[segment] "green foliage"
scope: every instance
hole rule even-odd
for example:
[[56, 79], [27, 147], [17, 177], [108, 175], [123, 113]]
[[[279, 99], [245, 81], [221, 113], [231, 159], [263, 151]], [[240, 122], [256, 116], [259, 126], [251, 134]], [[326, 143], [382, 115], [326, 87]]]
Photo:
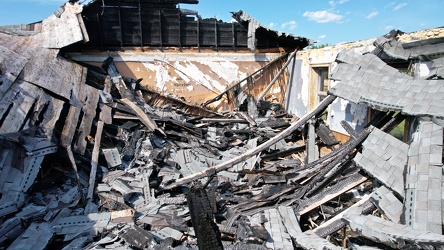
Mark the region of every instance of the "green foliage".
[[326, 44], [312, 45], [305, 48], [307, 49], [320, 49], [325, 47], [332, 46], [331, 44], [325, 43]]

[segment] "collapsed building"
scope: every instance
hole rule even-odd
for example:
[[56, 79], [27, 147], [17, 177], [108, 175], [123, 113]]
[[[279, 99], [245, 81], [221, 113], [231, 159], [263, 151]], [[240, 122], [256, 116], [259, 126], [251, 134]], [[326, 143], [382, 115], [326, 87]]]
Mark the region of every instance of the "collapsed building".
[[127, 1], [93, 1], [85, 5], [69, 1], [44, 21], [26, 25], [0, 26], [0, 106], [0, 154], [0, 247], [14, 249], [303, 249], [441, 248], [444, 244], [442, 200], [443, 88], [444, 29], [406, 34], [396, 30], [376, 39], [318, 49], [302, 50], [313, 42], [308, 39], [270, 30], [242, 11], [232, 13], [236, 22], [226, 23], [213, 18], [203, 19], [197, 12], [180, 8], [177, 4], [198, 4], [195, 0]]

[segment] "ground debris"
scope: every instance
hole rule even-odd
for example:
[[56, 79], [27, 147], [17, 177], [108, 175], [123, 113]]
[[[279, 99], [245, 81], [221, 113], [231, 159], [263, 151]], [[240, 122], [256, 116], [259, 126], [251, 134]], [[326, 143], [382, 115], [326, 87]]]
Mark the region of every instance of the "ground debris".
[[[59, 42], [40, 37], [16, 36], [0, 33], [2, 57], [0, 61], [0, 243], [0, 249], [263, 249], [416, 248], [430, 249], [443, 247], [442, 161], [444, 136], [441, 104], [430, 101], [442, 100], [442, 84], [440, 56], [444, 51], [441, 40], [403, 45], [394, 41], [396, 32], [377, 39], [374, 53], [340, 52], [330, 78], [338, 82], [329, 91], [318, 95], [317, 104], [298, 118], [282, 105], [283, 101], [274, 101], [277, 86], [290, 70], [292, 61], [297, 59], [297, 50], [277, 69], [273, 61], [240, 82], [228, 87], [200, 105], [168, 93], [140, 86], [142, 80], [121, 75], [114, 62], [123, 59], [110, 52], [101, 67], [66, 59], [58, 48], [88, 40], [78, 3], [69, 3], [57, 11], [57, 17], [67, 21], [66, 34]], [[341, 106], [345, 100], [368, 105], [371, 110], [360, 126], [351, 126], [348, 121], [335, 121], [349, 134], [341, 137], [327, 125], [334, 114], [325, 115], [330, 106]], [[418, 79], [394, 70], [380, 58], [391, 59], [393, 64], [409, 59], [408, 54], [416, 60], [428, 55], [435, 71], [426, 79]], [[243, 12], [236, 12], [236, 19], [268, 34], [272, 33]], [[404, 121], [412, 128], [403, 135], [404, 142], [389, 133]], [[220, 113], [207, 106], [223, 99], [230, 108]], [[274, 72], [265, 86], [253, 85], [258, 77]], [[245, 33], [250, 49], [256, 46], [251, 33]], [[118, 15], [137, 9], [141, 6], [122, 7]], [[53, 21], [43, 27], [57, 30], [61, 27]], [[237, 32], [238, 24], [230, 24], [229, 32]], [[219, 23], [211, 19], [217, 36]], [[39, 66], [48, 60], [46, 72]], [[429, 100], [426, 106], [421, 101], [421, 96]], [[16, 44], [25, 44], [22, 52]], [[279, 86], [284, 97], [286, 88]], [[287, 58], [281, 55], [274, 62]]]

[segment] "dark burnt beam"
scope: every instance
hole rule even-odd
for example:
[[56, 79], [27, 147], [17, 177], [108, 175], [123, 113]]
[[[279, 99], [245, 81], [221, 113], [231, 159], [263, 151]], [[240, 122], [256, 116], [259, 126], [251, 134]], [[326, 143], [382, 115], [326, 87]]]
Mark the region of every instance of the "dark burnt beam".
[[119, 24], [120, 46], [122, 50], [123, 48], [123, 33], [122, 20], [121, 15], [122, 17], [121, 9], [121, 5], [119, 0], [118, 3], [118, 18]]
[[196, 235], [199, 250], [204, 250], [223, 249], [220, 232], [217, 225], [214, 221], [214, 215], [213, 208], [211, 205], [210, 197], [204, 187], [199, 185], [196, 187], [192, 187], [187, 196], [187, 201], [191, 217], [192, 224]]
[[140, 46], [143, 47], [144, 45], [143, 31], [142, 24], [142, 9], [140, 0], [138, 0], [139, 19], [139, 24], [140, 40]]
[[215, 37], [214, 40], [215, 38], [214, 44], [215, 42], [215, 46], [216, 50], [218, 46], [218, 41], [217, 37], [218, 38], [217, 23], [217, 19], [214, 19], [215, 23], [214, 30], [215, 28], [215, 34], [214, 32]]
[[232, 47], [235, 48], [236, 46], [236, 31], [234, 23], [233, 22], [231, 23], [232, 29], [232, 37], [233, 43]]
[[182, 38], [181, 31], [182, 33], [181, 20], [181, 14], [179, 10], [177, 13], [178, 17], [177, 15], [178, 21], [178, 26], [179, 30], [178, 35], [179, 36], [178, 41], [178, 45], [180, 49], [182, 46]]
[[163, 11], [161, 10], [159, 10], [159, 34], [160, 32], [159, 37], [160, 41], [159, 44], [161, 48], [163, 45], [163, 35], [162, 28], [163, 30], [162, 23], [162, 17]]
[[197, 19], [197, 46], [199, 50], [200, 47], [200, 19], [198, 15], [196, 15]]
[[103, 39], [104, 33], [102, 28], [101, 19], [99, 14], [96, 14], [97, 18], [98, 27], [99, 31], [99, 38], [100, 46], [100, 50], [103, 50], [104, 46], [103, 43]]

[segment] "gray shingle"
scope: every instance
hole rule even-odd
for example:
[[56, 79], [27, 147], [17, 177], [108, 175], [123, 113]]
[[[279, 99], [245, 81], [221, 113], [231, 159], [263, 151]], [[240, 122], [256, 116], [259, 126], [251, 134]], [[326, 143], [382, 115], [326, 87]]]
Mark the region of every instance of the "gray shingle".
[[[444, 244], [444, 236], [440, 234], [417, 230], [404, 225], [399, 224], [377, 217], [368, 215], [349, 214], [344, 215], [344, 219], [353, 231], [360, 231], [362, 235], [366, 237], [394, 248], [402, 248], [407, 242], [407, 244], [413, 240], [416, 242], [421, 242], [421, 247], [429, 246], [432, 244]], [[381, 226], [378, 227], [374, 226], [377, 224]]]
[[[444, 116], [444, 103], [438, 101], [444, 99], [444, 89], [439, 86], [444, 86], [444, 80], [433, 80], [432, 82], [437, 86], [432, 86], [430, 81], [425, 80], [415, 79], [405, 74], [400, 73], [395, 69], [387, 65], [374, 55], [371, 54], [361, 55], [349, 50], [338, 54], [338, 64], [335, 70], [341, 71], [341, 75], [337, 74], [332, 74], [336, 79], [340, 80], [332, 93], [333, 94], [355, 103], [362, 102], [375, 106], [382, 110], [387, 109], [396, 111], [401, 110], [407, 114], [416, 115], [423, 115], [430, 114]], [[351, 65], [352, 61], [348, 58], [361, 57], [358, 65]], [[398, 53], [410, 55], [410, 52], [405, 51], [400, 46]], [[426, 95], [429, 93], [434, 93], [434, 95]], [[354, 89], [349, 87], [354, 85]]]
[[364, 169], [368, 173], [376, 178], [402, 196], [404, 195], [404, 176], [403, 178], [404, 167], [407, 162], [407, 151], [402, 151], [403, 148], [407, 148], [407, 145], [403, 146], [404, 143], [378, 129], [374, 129], [370, 135], [366, 139], [363, 143], [363, 148], [362, 153], [359, 157], [355, 159], [356, 164]]
[[[442, 144], [442, 127], [438, 126], [432, 122], [421, 122], [415, 137], [417, 139], [412, 142], [409, 149], [408, 168], [406, 179], [407, 183], [406, 188], [409, 188], [409, 194], [410, 198], [405, 200], [405, 220], [414, 228], [427, 230], [441, 234], [441, 227], [435, 224], [441, 225], [442, 217], [441, 211], [442, 187], [442, 164], [441, 160], [442, 156], [442, 146], [433, 143]], [[412, 207], [415, 208], [413, 218], [410, 211]], [[433, 206], [427, 206], [434, 201]], [[432, 215], [427, 213], [432, 211]]]

